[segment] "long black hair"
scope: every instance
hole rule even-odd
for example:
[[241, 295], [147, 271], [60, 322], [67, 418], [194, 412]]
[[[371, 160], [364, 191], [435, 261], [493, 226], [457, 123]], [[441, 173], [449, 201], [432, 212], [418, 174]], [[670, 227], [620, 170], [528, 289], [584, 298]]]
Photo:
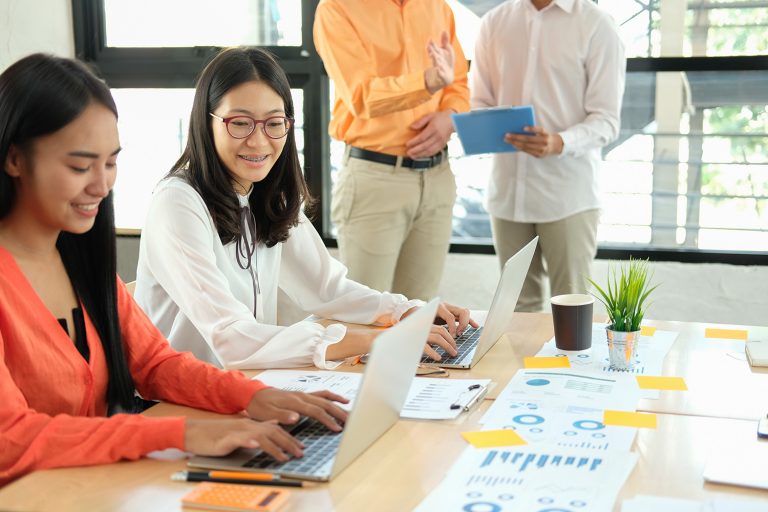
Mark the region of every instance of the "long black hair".
[[[82, 64], [76, 61], [43, 54], [33, 54], [18, 61], [6, 69], [0, 76], [0, 165], [4, 166], [11, 145], [29, 154], [34, 139], [59, 130], [74, 120], [92, 103], [102, 104], [117, 116], [117, 109], [108, 87]], [[110, 410], [133, 410], [134, 383], [129, 371], [121, 338], [117, 308], [116, 281], [116, 248], [112, 192], [101, 202], [93, 228], [83, 234], [61, 232], [57, 241], [57, 246], [72, 285], [93, 323], [101, 339], [109, 374], [107, 401]], [[0, 220], [8, 215], [16, 201], [16, 185], [4, 168], [0, 175]]]
[[[222, 50], [206, 66], [198, 79], [190, 118], [188, 142], [182, 155], [168, 174], [182, 176], [201, 196], [213, 218], [219, 237], [224, 244], [234, 241], [240, 236], [239, 216], [239, 203], [232, 185], [230, 172], [219, 158], [214, 145], [212, 127], [214, 120], [209, 114], [217, 108], [225, 94], [238, 85], [252, 81], [260, 81], [272, 88], [284, 101], [286, 116], [293, 118], [295, 113], [289, 84], [285, 73], [269, 52], [256, 48], [239, 47]], [[293, 129], [290, 129], [282, 152], [265, 179], [254, 184], [249, 198], [250, 208], [254, 215], [256, 226], [256, 240], [270, 247], [287, 239], [291, 227], [297, 225], [303, 203], [309, 205], [312, 201], [300, 167]]]

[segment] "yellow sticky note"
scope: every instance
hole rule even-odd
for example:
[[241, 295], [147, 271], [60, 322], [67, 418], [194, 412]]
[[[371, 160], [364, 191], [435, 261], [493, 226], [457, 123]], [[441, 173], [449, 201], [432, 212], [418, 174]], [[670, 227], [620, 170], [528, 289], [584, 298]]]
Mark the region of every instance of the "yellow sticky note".
[[524, 368], [571, 368], [569, 358], [565, 356], [559, 357], [524, 357]]
[[657, 426], [657, 418], [655, 414], [642, 413], [623, 411], [605, 410], [604, 413], [603, 423], [606, 425], [617, 426], [621, 426], [641, 428], [651, 428], [655, 429]]
[[712, 338], [731, 339], [742, 340], [746, 341], [748, 338], [748, 331], [739, 329], [727, 329], [709, 328], [705, 328], [705, 338]]
[[665, 390], [677, 390], [684, 391], [688, 389], [684, 379], [681, 377], [646, 376], [645, 376], [636, 376], [636, 378], [640, 388], [644, 389]]
[[644, 336], [651, 336], [655, 335], [656, 327], [648, 326], [641, 326], [641, 335]]
[[514, 430], [505, 430], [500, 430], [479, 431], [471, 432], [462, 432], [462, 437], [476, 448], [484, 448], [508, 446], [523, 445], [527, 444], [525, 440], [520, 437]]

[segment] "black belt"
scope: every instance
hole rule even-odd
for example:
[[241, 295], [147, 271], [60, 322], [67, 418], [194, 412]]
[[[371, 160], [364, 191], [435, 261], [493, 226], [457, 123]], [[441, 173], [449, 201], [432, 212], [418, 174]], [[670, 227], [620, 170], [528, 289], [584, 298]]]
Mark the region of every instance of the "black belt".
[[[393, 166], [397, 164], [398, 156], [371, 151], [356, 147], [350, 147], [349, 157], [355, 158]], [[419, 159], [412, 159], [408, 157], [402, 157], [401, 166], [414, 169], [427, 169], [439, 165], [447, 155], [446, 148], [430, 157]]]

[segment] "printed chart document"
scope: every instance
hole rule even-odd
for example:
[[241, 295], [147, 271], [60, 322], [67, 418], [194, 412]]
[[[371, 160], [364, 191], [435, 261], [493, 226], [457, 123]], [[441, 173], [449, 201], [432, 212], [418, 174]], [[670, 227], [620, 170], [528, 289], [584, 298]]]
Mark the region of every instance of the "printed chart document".
[[[653, 335], [642, 335], [637, 350], [637, 359], [634, 369], [627, 371], [617, 371], [609, 369], [609, 361], [605, 330], [605, 326], [601, 324], [593, 324], [592, 335], [592, 347], [587, 350], [576, 352], [563, 351], [556, 348], [554, 337], [548, 341], [536, 355], [540, 357], [567, 357], [570, 361], [571, 369], [578, 372], [584, 371], [597, 372], [613, 375], [662, 375], [664, 359], [677, 337], [677, 332], [654, 330]], [[640, 398], [659, 399], [659, 392], [655, 390], [641, 390]]]
[[[490, 379], [432, 379], [424, 377], [415, 377], [410, 389], [406, 402], [401, 413], [401, 419], [453, 419], [482, 400], [490, 383]], [[362, 374], [332, 371], [267, 370], [254, 377], [273, 387], [291, 391], [311, 392], [326, 389], [350, 399], [350, 403], [341, 407], [351, 408], [361, 382]]]
[[571, 369], [520, 369], [498, 396], [481, 420], [483, 424], [511, 422], [515, 416], [531, 404], [538, 408], [545, 406], [562, 409], [566, 407], [600, 410], [609, 409], [635, 411], [640, 392], [636, 382], [612, 375], [578, 372]]
[[534, 126], [534, 113], [531, 105], [513, 107], [508, 106], [474, 110], [469, 112], [452, 114], [453, 123], [466, 155], [518, 151], [515, 147], [505, 142], [503, 137], [507, 133], [525, 134], [524, 126]]
[[515, 431], [527, 444], [538, 444], [545, 443], [562, 448], [575, 448], [599, 451], [615, 450], [629, 452], [637, 432], [636, 428], [608, 426], [603, 423], [603, 410], [561, 404], [556, 406], [535, 400], [510, 403], [506, 420], [497, 415], [495, 420], [483, 423], [483, 430], [509, 429]]
[[540, 445], [503, 448], [467, 448], [451, 468], [445, 478], [415, 510], [420, 512], [443, 511], [467, 511], [478, 510], [498, 512], [553, 510], [587, 510], [592, 512], [611, 511], [617, 495], [638, 459], [635, 453], [613, 453], [597, 454], [593, 452]]

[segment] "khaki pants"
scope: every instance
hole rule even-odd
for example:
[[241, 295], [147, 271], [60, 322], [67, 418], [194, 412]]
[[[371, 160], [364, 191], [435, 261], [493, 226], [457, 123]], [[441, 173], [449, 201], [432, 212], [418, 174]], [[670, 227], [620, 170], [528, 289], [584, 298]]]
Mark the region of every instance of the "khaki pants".
[[590, 276], [591, 265], [596, 253], [596, 234], [600, 214], [599, 210], [588, 210], [555, 222], [537, 224], [512, 222], [492, 216], [492, 225], [494, 244], [502, 265], [537, 234], [540, 238], [529, 271], [527, 275], [515, 311], [535, 312], [549, 310], [548, 299], [545, 295], [545, 278], [549, 276], [551, 296], [572, 293], [587, 293], [588, 289], [586, 278]]
[[452, 211], [456, 195], [455, 179], [447, 161], [426, 170], [414, 170], [397, 165], [387, 165], [349, 157], [347, 153], [333, 192], [331, 207], [331, 217], [337, 228], [340, 259], [349, 267], [349, 277], [374, 289], [404, 294], [407, 298], [430, 299], [437, 293], [449, 246], [452, 227]]

